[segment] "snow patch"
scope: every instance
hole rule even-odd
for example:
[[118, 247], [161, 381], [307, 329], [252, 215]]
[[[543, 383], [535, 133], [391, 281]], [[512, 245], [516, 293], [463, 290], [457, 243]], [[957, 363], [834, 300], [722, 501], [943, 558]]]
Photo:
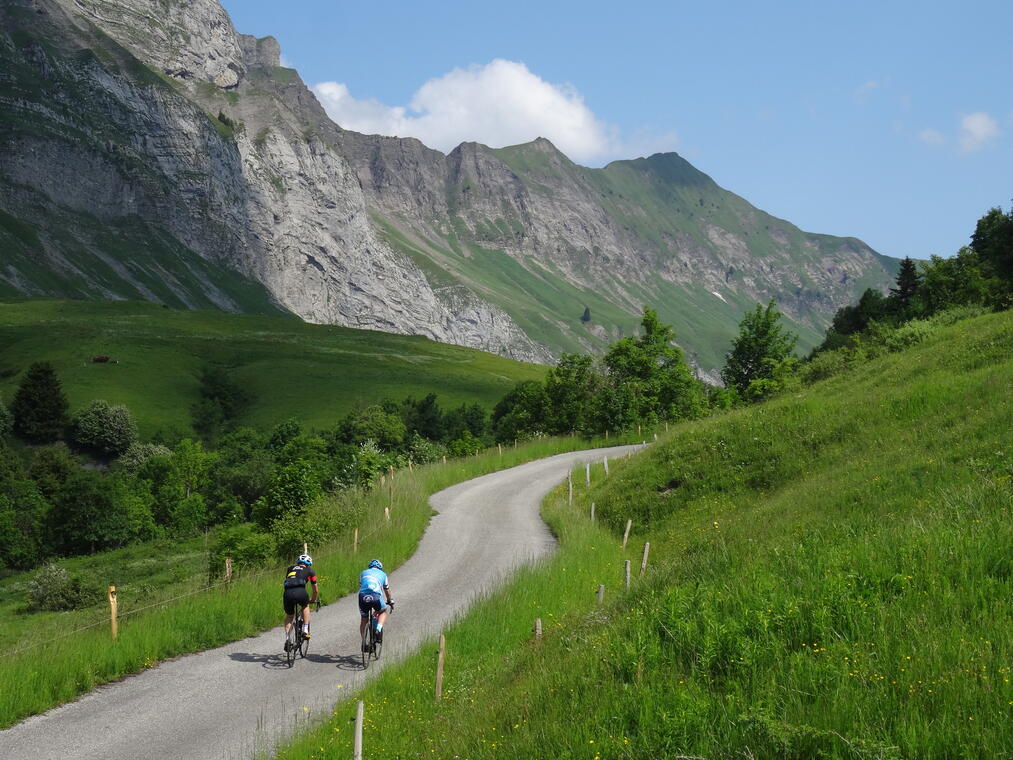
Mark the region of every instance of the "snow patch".
[[719, 293], [715, 291], [711, 291], [713, 295], [714, 295], [722, 301], [726, 303], [727, 304], [728, 303], [726, 299]]

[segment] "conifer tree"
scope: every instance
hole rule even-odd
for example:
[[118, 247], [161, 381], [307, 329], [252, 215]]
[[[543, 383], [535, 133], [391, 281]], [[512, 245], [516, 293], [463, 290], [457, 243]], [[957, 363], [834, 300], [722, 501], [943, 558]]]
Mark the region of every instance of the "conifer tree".
[[907, 315], [910, 308], [911, 302], [921, 283], [921, 277], [914, 263], [909, 257], [905, 257], [901, 262], [900, 268], [895, 281], [895, 287], [891, 287], [889, 299], [895, 312], [903, 317]]
[[60, 382], [52, 365], [47, 362], [38, 362], [31, 365], [22, 380], [11, 404], [11, 411], [14, 417], [14, 432], [27, 441], [35, 443], [50, 443], [60, 438], [67, 423], [68, 402], [62, 390]]

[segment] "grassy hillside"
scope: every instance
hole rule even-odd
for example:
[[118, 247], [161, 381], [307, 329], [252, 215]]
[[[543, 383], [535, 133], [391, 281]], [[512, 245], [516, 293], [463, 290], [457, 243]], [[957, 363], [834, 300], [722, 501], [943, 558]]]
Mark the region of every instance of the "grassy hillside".
[[[1013, 313], [961, 321], [912, 348], [770, 403], [680, 427], [634, 460], [594, 470], [594, 483], [569, 506], [559, 491], [543, 511], [562, 541], [562, 551], [541, 570], [526, 574], [447, 632], [446, 701], [432, 702], [433, 657], [429, 649], [378, 679], [365, 693], [369, 757], [489, 758], [493, 757], [634, 758], [1010, 758], [1009, 728], [1013, 696], [1013, 461], [1009, 433], [1013, 426]], [[282, 757], [345, 757], [350, 750], [353, 703], [338, 705], [333, 720], [294, 744]], [[651, 568], [623, 594], [621, 560], [639, 560], [644, 540], [651, 541]], [[631, 547], [624, 553], [617, 545], [627, 517], [635, 521]], [[533, 618], [549, 622], [541, 645], [530, 641]], [[594, 608], [597, 583], [607, 584], [606, 605]], [[593, 525], [586, 517], [592, 500], [601, 519]]]
[[[292, 416], [308, 428], [330, 426], [356, 405], [373, 403], [387, 396], [397, 399], [436, 392], [444, 408], [476, 402], [490, 409], [517, 381], [542, 378], [544, 368], [422, 338], [307, 324], [294, 318], [236, 315], [207, 311], [176, 311], [141, 302], [24, 301], [0, 303], [0, 394], [9, 403], [22, 371], [35, 361], [48, 360], [55, 365], [73, 409], [95, 398], [126, 404], [137, 418], [143, 437], [161, 430], [190, 431], [190, 409], [198, 397], [199, 376], [204, 365], [224, 366], [235, 380], [253, 392], [255, 401], [241, 423], [267, 428]], [[96, 355], [107, 355], [116, 363], [98, 364], [90, 360]]]

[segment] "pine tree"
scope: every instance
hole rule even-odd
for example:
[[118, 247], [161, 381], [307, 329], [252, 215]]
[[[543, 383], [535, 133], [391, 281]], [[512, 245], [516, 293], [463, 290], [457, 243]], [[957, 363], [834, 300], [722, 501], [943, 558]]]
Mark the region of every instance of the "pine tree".
[[890, 288], [889, 299], [895, 312], [903, 317], [907, 315], [910, 308], [911, 302], [921, 283], [921, 277], [914, 263], [909, 257], [905, 257], [901, 262], [900, 268], [895, 283], [895, 287]]
[[60, 382], [52, 365], [47, 362], [38, 362], [31, 365], [23, 378], [13, 399], [10, 410], [14, 417], [14, 430], [17, 435], [28, 441], [35, 443], [50, 443], [60, 438], [67, 424], [68, 402], [62, 390]]

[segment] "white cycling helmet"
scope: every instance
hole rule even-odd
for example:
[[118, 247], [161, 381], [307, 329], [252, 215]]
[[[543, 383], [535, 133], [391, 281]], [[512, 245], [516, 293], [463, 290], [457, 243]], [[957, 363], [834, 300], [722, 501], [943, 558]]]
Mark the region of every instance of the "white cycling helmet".
[[312, 565], [313, 560], [311, 556], [307, 554], [301, 554], [298, 558], [297, 562], [308, 566]]

